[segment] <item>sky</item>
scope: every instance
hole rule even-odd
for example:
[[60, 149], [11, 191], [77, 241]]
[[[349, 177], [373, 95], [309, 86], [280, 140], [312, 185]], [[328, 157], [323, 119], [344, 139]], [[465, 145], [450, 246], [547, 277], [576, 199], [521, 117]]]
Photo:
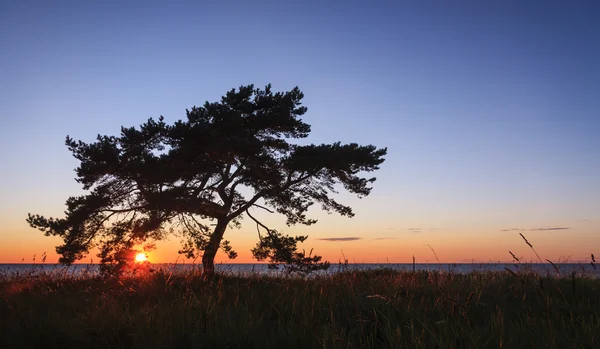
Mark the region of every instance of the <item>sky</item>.
[[[74, 179], [77, 163], [64, 144], [65, 135], [91, 142], [97, 134], [118, 135], [121, 126], [136, 126], [162, 114], [169, 123], [185, 117], [185, 109], [218, 99], [229, 89], [248, 84], [263, 86], [270, 82], [277, 92], [298, 86], [305, 94], [304, 104], [309, 110], [302, 119], [313, 126], [309, 140], [315, 143], [354, 142], [389, 148], [371, 195], [363, 199], [341, 194], [339, 200], [353, 207], [357, 216], [351, 219], [312, 210], [312, 216], [319, 219], [317, 225], [286, 227], [282, 217], [260, 213], [267, 224], [285, 233], [310, 235], [304, 246], [330, 261], [369, 262], [436, 262], [433, 248], [441, 262], [492, 262], [512, 260], [508, 250], [529, 261], [537, 258], [518, 234], [523, 232], [542, 257], [556, 261], [589, 260], [591, 253], [600, 254], [600, 20], [600, 5], [593, 1], [338, 1], [259, 1], [137, 2], [107, 0], [93, 5], [83, 1], [2, 1], [0, 8], [0, 263], [27, 262], [47, 251], [47, 262], [56, 262], [55, 246], [61, 241], [30, 228], [25, 220], [28, 212], [61, 218], [67, 197], [84, 193]], [[249, 249], [258, 241], [254, 224], [246, 224], [225, 234], [239, 254], [237, 263], [253, 262]], [[152, 262], [176, 262], [179, 239], [171, 238], [149, 254]], [[216, 262], [228, 261], [221, 253]]]

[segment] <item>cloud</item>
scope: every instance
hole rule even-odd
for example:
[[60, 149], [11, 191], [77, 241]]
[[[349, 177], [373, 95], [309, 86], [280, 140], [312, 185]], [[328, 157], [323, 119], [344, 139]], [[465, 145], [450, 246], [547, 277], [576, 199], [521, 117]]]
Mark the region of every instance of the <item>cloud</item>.
[[363, 238], [359, 237], [336, 237], [332, 238], [325, 238], [317, 239], [317, 240], [333, 242], [340, 241], [353, 241], [360, 240]]
[[396, 239], [398, 238], [390, 237], [379, 237], [381, 238], [376, 238], [372, 239], [372, 241], [379, 240], [391, 240]]
[[528, 229], [515, 228], [505, 229], [499, 230], [504, 232], [511, 231], [544, 231], [563, 230], [568, 230], [572, 228], [566, 227], [542, 227], [538, 228]]
[[581, 220], [575, 221], [579, 223], [580, 222], [587, 222], [590, 220], [588, 219], [583, 219]]
[[407, 230], [411, 232], [417, 233], [421, 231], [421, 228], [408, 228]]
[[540, 228], [530, 229], [530, 231], [543, 231], [560, 230], [568, 230], [571, 228], [567, 227], [542, 227], [544, 228]]

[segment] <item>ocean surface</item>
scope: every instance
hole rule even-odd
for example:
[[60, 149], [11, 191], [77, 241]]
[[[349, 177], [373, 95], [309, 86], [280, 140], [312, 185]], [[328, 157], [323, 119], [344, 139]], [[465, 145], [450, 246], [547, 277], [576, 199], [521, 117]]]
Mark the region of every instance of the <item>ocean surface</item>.
[[[494, 271], [507, 272], [506, 268], [514, 272], [528, 270], [542, 275], [563, 276], [569, 276], [573, 274], [600, 277], [600, 266], [593, 266], [589, 263], [561, 263], [553, 265], [549, 264], [476, 263], [440, 264], [408, 264], [350, 264], [346, 266], [334, 264], [326, 271], [320, 271], [319, 274], [329, 274], [347, 270], [370, 270], [387, 268], [397, 270], [404, 270], [409, 271], [413, 270], [420, 271], [434, 271], [460, 273], [464, 273]], [[16, 264], [0, 264], [0, 274], [54, 272], [73, 274], [89, 273], [96, 274], [99, 270], [99, 264], [79, 264], [68, 266], [57, 264], [32, 264], [18, 263]], [[219, 264], [215, 266], [216, 271], [240, 275], [259, 274], [275, 275], [281, 274], [283, 270], [270, 270], [267, 264]], [[157, 270], [164, 270], [174, 272], [190, 270], [202, 267], [196, 264], [151, 264], [150, 268]]]

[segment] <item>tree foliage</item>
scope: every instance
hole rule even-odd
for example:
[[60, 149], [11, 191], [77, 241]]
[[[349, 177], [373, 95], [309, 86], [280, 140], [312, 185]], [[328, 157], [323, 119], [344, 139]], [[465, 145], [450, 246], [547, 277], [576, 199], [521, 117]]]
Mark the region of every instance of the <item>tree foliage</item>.
[[101, 262], [108, 265], [120, 265], [123, 253], [144, 242], [160, 240], [173, 233], [183, 239], [182, 253], [191, 258], [201, 253], [206, 272], [212, 273], [215, 255], [219, 247], [233, 259], [237, 255], [223, 235], [227, 227], [240, 227], [242, 218], [246, 215], [265, 231], [253, 253], [258, 259], [269, 259], [274, 263], [320, 264], [320, 258], [297, 251], [296, 243], [304, 241], [305, 237], [288, 237], [268, 228], [249, 213], [249, 208], [258, 207], [284, 215], [288, 225], [299, 224], [310, 225], [317, 221], [306, 216], [308, 210], [315, 202], [324, 210], [350, 217], [354, 215], [351, 207], [338, 202], [333, 196], [338, 185], [360, 197], [369, 195], [374, 178], [364, 178], [361, 174], [379, 169], [387, 150], [370, 145], [344, 144], [299, 145], [292, 140], [307, 137], [312, 129], [300, 118], [308, 110], [300, 103], [304, 95], [297, 87], [287, 92], [272, 92], [270, 84], [264, 90], [248, 85], [229, 91], [220, 101], [186, 110], [186, 119], [167, 124], [162, 116], [156, 120], [150, 119], [139, 127], [122, 128], [119, 136], [98, 135], [94, 142], [87, 143], [66, 137], [66, 145], [80, 164], [76, 171], [76, 179], [88, 193], [67, 199], [64, 219], [29, 214], [27, 220], [31, 226], [40, 229], [47, 235], [61, 236], [64, 243], [57, 247], [61, 263], [69, 264], [84, 257], [94, 247], [99, 247]]

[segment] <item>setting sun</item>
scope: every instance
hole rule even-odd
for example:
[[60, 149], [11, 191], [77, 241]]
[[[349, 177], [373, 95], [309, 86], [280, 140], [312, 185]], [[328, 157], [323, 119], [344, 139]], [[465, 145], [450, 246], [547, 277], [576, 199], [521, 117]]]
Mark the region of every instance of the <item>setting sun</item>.
[[141, 252], [137, 254], [136, 254], [135, 258], [135, 262], [137, 263], [141, 263], [146, 262], [148, 261], [148, 257], [145, 253]]

